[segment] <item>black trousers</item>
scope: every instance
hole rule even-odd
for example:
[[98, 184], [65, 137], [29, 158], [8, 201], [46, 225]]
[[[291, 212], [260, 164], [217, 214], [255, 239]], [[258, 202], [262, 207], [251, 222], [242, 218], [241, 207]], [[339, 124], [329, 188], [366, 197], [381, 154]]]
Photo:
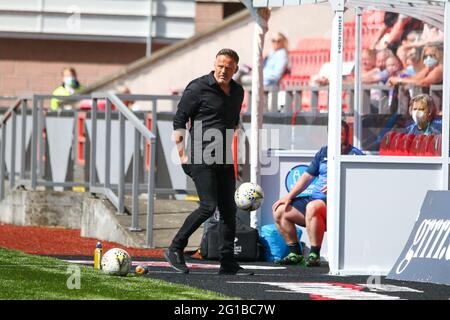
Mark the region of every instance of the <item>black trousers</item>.
[[228, 164], [198, 165], [190, 164], [188, 165], [182, 165], [185, 173], [193, 179], [200, 201], [200, 206], [188, 216], [172, 241], [171, 248], [182, 250], [187, 246], [189, 237], [210, 217], [214, 214], [217, 207], [220, 213], [219, 229], [220, 245], [220, 261], [222, 265], [234, 264], [234, 243], [236, 224], [236, 205], [234, 200], [235, 184], [234, 166]]

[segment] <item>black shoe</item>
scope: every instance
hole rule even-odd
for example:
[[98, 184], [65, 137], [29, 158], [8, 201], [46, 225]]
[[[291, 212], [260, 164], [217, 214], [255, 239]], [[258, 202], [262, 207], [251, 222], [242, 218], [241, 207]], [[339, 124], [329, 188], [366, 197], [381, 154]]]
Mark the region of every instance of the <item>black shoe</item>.
[[238, 265], [234, 266], [236, 267], [230, 268], [223, 268], [222, 265], [219, 269], [218, 274], [221, 275], [254, 275], [254, 272], [250, 271], [247, 270]]
[[185, 263], [183, 251], [182, 250], [172, 249], [168, 249], [164, 251], [164, 256], [166, 260], [170, 265], [172, 268], [178, 272], [186, 274], [190, 272]]

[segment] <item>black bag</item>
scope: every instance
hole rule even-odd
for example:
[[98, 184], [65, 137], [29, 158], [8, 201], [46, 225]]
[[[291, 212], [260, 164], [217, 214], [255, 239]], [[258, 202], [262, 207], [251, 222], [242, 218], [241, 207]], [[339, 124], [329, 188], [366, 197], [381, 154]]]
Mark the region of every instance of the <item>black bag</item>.
[[[263, 259], [263, 246], [260, 242], [258, 230], [237, 221], [236, 228], [234, 255], [237, 261], [258, 261]], [[213, 218], [211, 218], [206, 222], [205, 231], [201, 240], [200, 253], [203, 259], [214, 260], [219, 260], [219, 245], [220, 241], [219, 236], [219, 222]]]

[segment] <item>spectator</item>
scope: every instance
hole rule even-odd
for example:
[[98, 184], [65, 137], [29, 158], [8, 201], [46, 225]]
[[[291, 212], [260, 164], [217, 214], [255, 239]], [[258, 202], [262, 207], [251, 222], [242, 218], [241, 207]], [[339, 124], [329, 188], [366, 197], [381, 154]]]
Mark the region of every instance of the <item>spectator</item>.
[[[331, 75], [331, 66], [330, 62], [326, 62], [320, 67], [319, 73], [311, 76], [310, 85], [313, 86], [325, 86], [329, 84], [329, 79]], [[353, 75], [354, 69], [354, 62], [343, 62], [342, 69], [343, 83], [348, 84], [353, 83], [354, 73]]]
[[366, 49], [361, 50], [361, 66], [362, 76], [363, 78], [367, 75], [374, 71], [376, 68], [376, 51], [371, 49]]
[[376, 57], [375, 66], [376, 67], [362, 75], [362, 83], [368, 84], [372, 84], [379, 83], [385, 84], [389, 77], [388, 73], [386, 70], [386, 62], [389, 57], [394, 55], [392, 51], [388, 49], [384, 49], [377, 52]]
[[425, 67], [421, 58], [422, 50], [421, 48], [413, 48], [409, 49], [406, 55], [406, 60], [405, 66], [406, 66], [402, 73], [406, 75], [406, 77], [413, 77]]
[[417, 73], [415, 76], [406, 78], [396, 77], [392, 77], [388, 79], [388, 84], [392, 86], [399, 84], [399, 85], [408, 84], [416, 86], [425, 87], [429, 87], [430, 85], [442, 83], [443, 79], [443, 60], [442, 53], [441, 49], [437, 46], [433, 45], [429, 45], [424, 48], [422, 58], [423, 63], [425, 67]]
[[444, 39], [444, 33], [438, 28], [430, 25], [426, 23], [424, 23], [423, 31], [421, 34], [417, 33], [419, 36], [417, 40], [415, 41], [407, 41], [405, 44], [405, 49], [407, 50], [413, 48], [417, 48], [438, 43], [443, 43]]
[[[287, 244], [289, 248], [289, 255], [275, 262], [276, 264], [293, 265], [305, 265], [309, 267], [320, 266], [320, 250], [326, 226], [327, 217], [326, 212], [327, 207], [326, 203], [327, 199], [327, 146], [323, 146], [317, 153], [308, 168], [299, 179], [297, 183], [287, 195], [274, 203], [272, 207], [272, 211], [276, 226]], [[311, 245], [311, 251], [305, 263], [305, 261], [301, 251], [295, 228], [295, 224], [306, 227]], [[343, 120], [341, 130], [341, 150], [342, 154], [348, 154], [363, 155], [361, 151], [353, 147], [349, 142], [349, 127]], [[308, 197], [296, 197], [309, 186], [315, 177], [318, 177], [313, 189], [312, 195]]]
[[419, 43], [420, 35], [417, 31], [413, 30], [407, 36], [405, 40], [403, 40], [396, 53], [397, 55], [400, 59], [403, 65], [406, 65], [407, 53], [411, 48], [416, 48], [421, 46], [416, 46], [417, 43]]
[[[264, 59], [263, 76], [263, 86], [279, 85], [278, 84], [282, 77], [288, 70], [288, 40], [282, 33], [276, 32], [271, 39], [272, 49], [268, 56]], [[251, 85], [252, 80], [251, 67], [247, 65], [243, 65], [243, 68], [232, 78], [236, 81], [245, 86]]]
[[[144, 110], [142, 106], [138, 105], [135, 101], [123, 100], [124, 103], [130, 110], [135, 111], [142, 111]], [[130, 89], [127, 86], [123, 85], [121, 86], [119, 86], [116, 90], [117, 94], [130, 95], [132, 94]]]
[[[76, 70], [71, 67], [69, 68], [64, 68], [62, 71], [63, 83], [58, 87], [54, 90], [52, 94], [56, 96], [69, 96], [79, 92], [83, 89], [83, 85], [82, 87], [77, 79]], [[61, 108], [63, 104], [63, 102], [55, 98], [51, 99], [51, 110], [57, 110]]]
[[421, 32], [423, 29], [423, 22], [414, 18], [400, 14], [389, 12], [385, 12], [384, 25], [380, 29], [376, 36], [376, 40], [373, 46], [376, 50], [389, 49], [395, 53], [403, 40], [405, 40], [407, 36], [412, 30], [416, 30]]
[[286, 37], [280, 32], [276, 32], [272, 37], [271, 41], [272, 45], [272, 50], [266, 58], [264, 62], [263, 75], [263, 82], [264, 86], [274, 85], [278, 84], [280, 80], [287, 70], [288, 66], [288, 41]]
[[437, 109], [433, 99], [430, 95], [426, 94], [419, 94], [411, 99], [410, 103], [409, 112], [414, 122], [409, 126], [407, 128], [407, 133], [409, 134], [420, 135], [441, 134], [442, 128], [442, 124], [441, 119], [436, 119]]

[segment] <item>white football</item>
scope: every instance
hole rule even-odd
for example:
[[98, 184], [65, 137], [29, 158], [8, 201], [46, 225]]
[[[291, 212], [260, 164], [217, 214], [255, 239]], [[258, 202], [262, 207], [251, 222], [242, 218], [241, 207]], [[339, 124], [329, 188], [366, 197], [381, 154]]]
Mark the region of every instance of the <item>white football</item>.
[[247, 182], [242, 184], [236, 189], [235, 194], [235, 200], [237, 207], [243, 210], [252, 211], [257, 210], [261, 205], [263, 201], [264, 197], [264, 193], [261, 187], [255, 183]]
[[128, 274], [131, 270], [132, 262], [130, 255], [124, 250], [119, 248], [112, 248], [106, 252], [103, 256], [101, 260], [101, 265], [103, 272], [104, 272], [110, 275], [115, 275], [124, 276]]

